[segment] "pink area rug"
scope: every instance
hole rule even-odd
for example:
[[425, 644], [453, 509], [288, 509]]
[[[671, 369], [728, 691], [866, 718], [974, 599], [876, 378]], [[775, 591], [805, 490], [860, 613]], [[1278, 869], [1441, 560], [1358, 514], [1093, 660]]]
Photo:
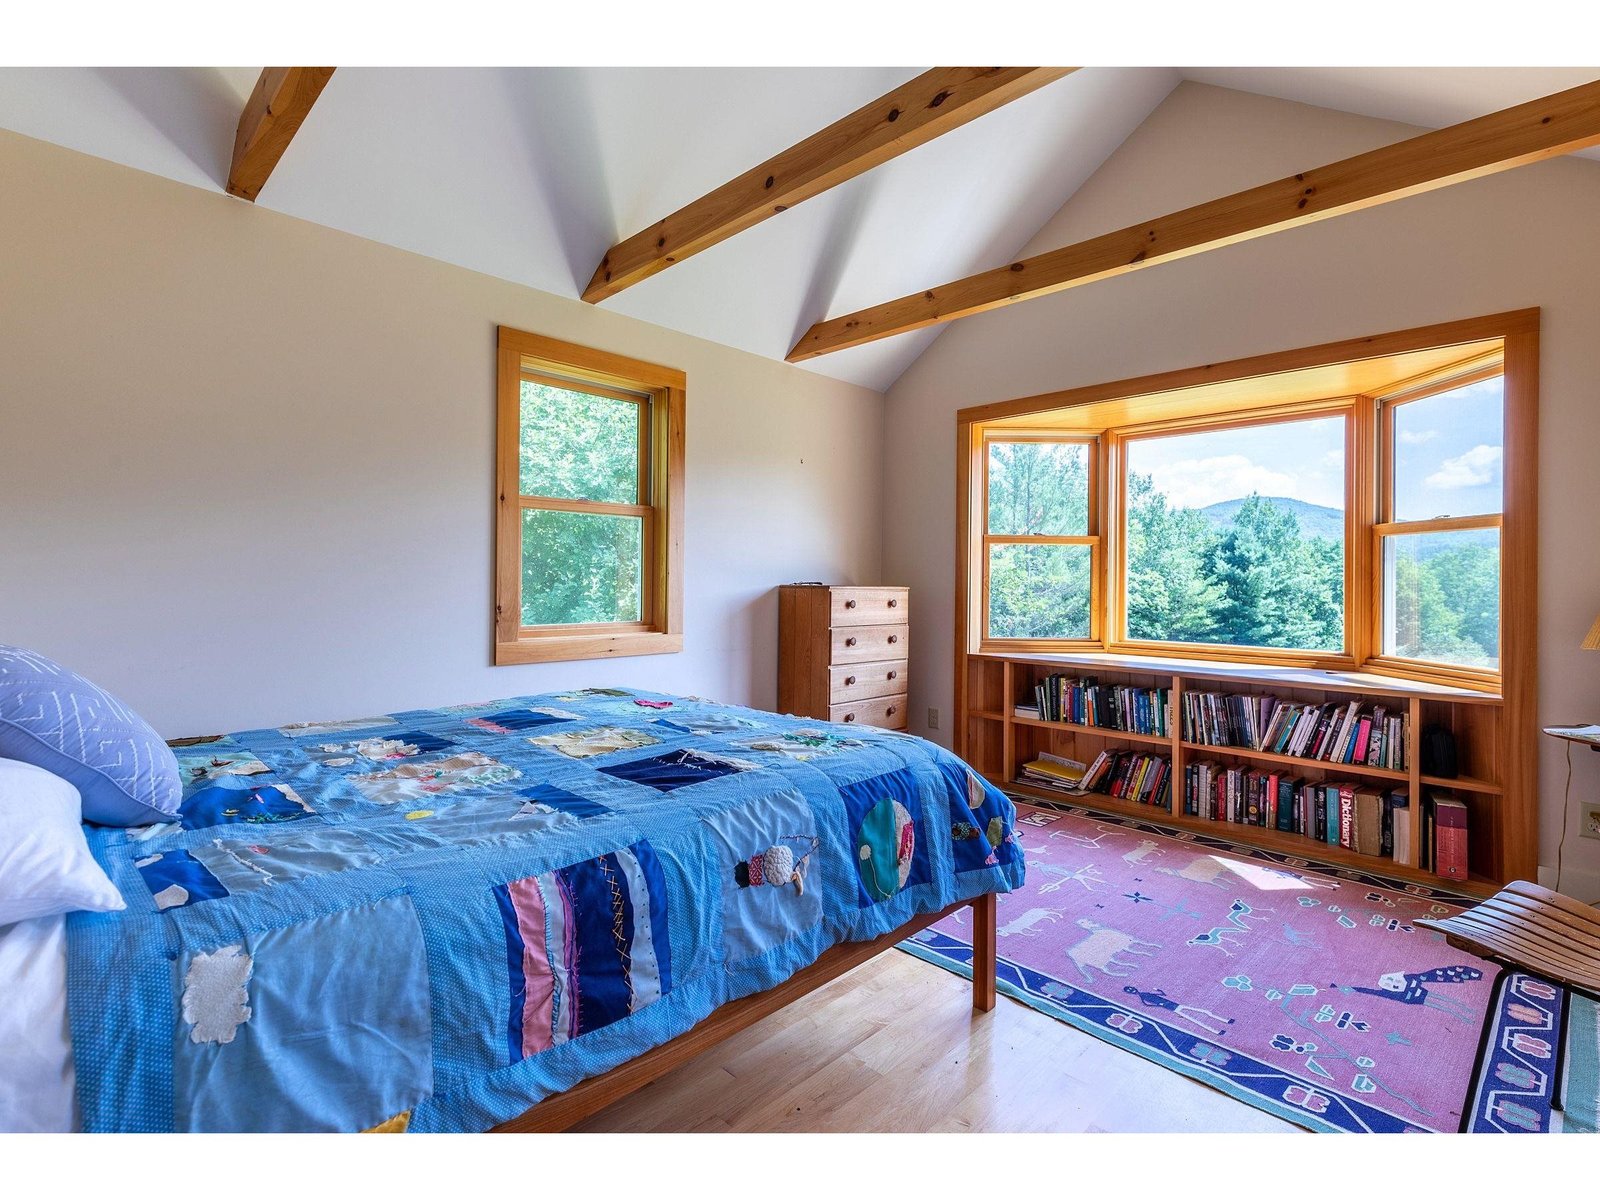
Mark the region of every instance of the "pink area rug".
[[[1310, 1129], [1333, 1131], [1450, 1131], [1504, 1127], [1547, 1129], [1565, 993], [1447, 946], [1441, 935], [1415, 926], [1414, 918], [1452, 913], [1469, 900], [1443, 888], [1406, 884], [1121, 818], [1018, 804], [1028, 882], [999, 901], [1000, 987], [1024, 1003]], [[964, 910], [904, 944], [905, 950], [952, 970], [970, 975], [970, 913]]]

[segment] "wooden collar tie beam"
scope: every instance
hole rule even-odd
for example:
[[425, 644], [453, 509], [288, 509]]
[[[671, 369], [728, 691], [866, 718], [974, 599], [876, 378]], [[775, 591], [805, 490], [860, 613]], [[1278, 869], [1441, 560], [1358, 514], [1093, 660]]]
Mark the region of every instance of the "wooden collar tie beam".
[[1600, 83], [1592, 83], [1423, 135], [931, 289], [815, 324], [790, 351], [787, 361], [798, 362], [1180, 258], [1426, 192], [1600, 144]]
[[254, 202], [334, 72], [334, 67], [268, 67], [262, 71], [240, 118], [226, 190], [231, 195]]
[[586, 302], [597, 303], [742, 231], [1066, 75], [1077, 68], [1031, 67], [943, 67], [933, 68], [609, 249], [582, 295]]

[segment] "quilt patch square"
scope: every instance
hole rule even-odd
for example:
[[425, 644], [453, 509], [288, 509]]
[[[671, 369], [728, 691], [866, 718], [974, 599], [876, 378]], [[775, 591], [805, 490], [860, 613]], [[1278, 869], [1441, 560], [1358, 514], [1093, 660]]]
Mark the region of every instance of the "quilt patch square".
[[637, 729], [631, 729], [615, 726], [603, 726], [593, 729], [546, 734], [528, 739], [532, 743], [561, 753], [574, 759], [587, 759], [621, 751], [659, 744], [660, 739]]
[[757, 764], [700, 750], [684, 749], [599, 769], [602, 773], [648, 786], [666, 792], [746, 771], [758, 769]]
[[306, 819], [316, 815], [313, 809], [287, 784], [252, 785], [249, 776], [224, 775], [192, 791], [180, 804], [179, 820], [184, 829], [200, 829], [235, 823], [274, 824]]
[[819, 887], [807, 885], [812, 863], [821, 843], [814, 814], [801, 793], [787, 789], [705, 818], [718, 841], [723, 902], [723, 941], [730, 962], [754, 957], [814, 926], [822, 920], [822, 900]]
[[396, 717], [385, 715], [371, 717], [315, 722], [295, 723], [278, 727], [278, 732], [288, 738], [328, 737], [384, 727], [392, 727], [398, 724]]
[[360, 833], [348, 828], [313, 826], [305, 832], [256, 841], [215, 838], [209, 845], [197, 846], [191, 852], [223, 885], [230, 894], [242, 894], [263, 888], [295, 883], [310, 878], [378, 865], [383, 860]]
[[853, 852], [857, 873], [857, 897], [859, 906], [864, 908], [890, 899], [905, 888], [928, 882], [931, 877], [922, 804], [918, 784], [911, 770], [902, 768], [839, 787], [853, 838]]
[[1013, 863], [1021, 856], [1011, 822], [1012, 806], [1001, 793], [962, 763], [940, 762], [937, 769], [946, 777], [950, 796], [963, 797], [965, 805], [953, 805], [951, 829], [955, 871], [964, 872]]
[[519, 778], [520, 771], [477, 751], [467, 751], [446, 758], [419, 762], [408, 761], [384, 771], [354, 775], [349, 778], [368, 800], [381, 804], [392, 804], [468, 789], [495, 786]]
[[173, 965], [180, 1025], [174, 1051], [173, 1080], [180, 1131], [354, 1131], [367, 1128], [423, 1100], [432, 1088], [432, 1049], [428, 984], [421, 930], [409, 897], [399, 896], [243, 937], [237, 944], [192, 951]]
[[508, 1057], [512, 1063], [620, 1020], [656, 1001], [672, 989], [672, 963], [668, 932], [667, 885], [654, 850], [647, 841], [583, 862], [494, 888], [504, 927], [509, 986]]
[[513, 709], [486, 715], [467, 718], [466, 723], [487, 732], [497, 734], [510, 734], [555, 724], [567, 723], [579, 719], [575, 714], [558, 713], [550, 710]]
[[224, 897], [230, 894], [215, 874], [187, 850], [176, 849], [154, 853], [134, 862], [158, 910], [165, 911], [198, 902]]
[[804, 728], [754, 737], [743, 738], [732, 743], [737, 749], [780, 755], [791, 760], [803, 762], [820, 757], [839, 754], [866, 746], [866, 742], [860, 739], [831, 733], [819, 728]]
[[512, 820], [538, 820], [554, 818], [551, 823], [569, 825], [606, 814], [610, 810], [607, 806], [551, 784], [541, 784], [520, 790], [517, 794], [525, 798], [525, 802], [514, 816]]

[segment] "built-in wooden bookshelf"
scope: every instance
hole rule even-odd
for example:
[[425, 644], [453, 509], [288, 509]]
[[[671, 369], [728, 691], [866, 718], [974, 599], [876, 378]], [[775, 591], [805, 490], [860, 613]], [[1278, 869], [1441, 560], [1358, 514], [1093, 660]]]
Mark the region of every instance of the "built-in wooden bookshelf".
[[[1278, 668], [1105, 653], [1012, 655], [973, 653], [965, 655], [958, 751], [988, 780], [1021, 796], [1128, 815], [1324, 862], [1403, 878], [1439, 882], [1436, 876], [1416, 862], [1423, 805], [1415, 799], [1404, 812], [1412, 824], [1409, 855], [1403, 862], [1361, 854], [1305, 836], [1183, 814], [1184, 767], [1197, 759], [1289, 769], [1308, 780], [1369, 780], [1382, 788], [1405, 788], [1412, 797], [1451, 795], [1465, 802], [1469, 812], [1470, 891], [1489, 893], [1508, 880], [1536, 878], [1536, 813], [1533, 780], [1510, 777], [1504, 700], [1498, 695], [1384, 676], [1294, 668]], [[1401, 710], [1406, 716], [1405, 770], [1324, 761], [1233, 746], [1203, 745], [1184, 740], [1180, 698], [1189, 691], [1275, 695], [1283, 700], [1319, 704], [1339, 700], [1369, 700]], [[1172, 707], [1169, 737], [1015, 715], [1015, 707], [1033, 703], [1035, 685], [1056, 673], [1094, 677], [1103, 683], [1169, 689]], [[1022, 766], [1043, 752], [1088, 762], [1105, 748], [1150, 749], [1169, 755], [1172, 765], [1171, 809], [1096, 794], [1068, 795], [1018, 780]], [[1456, 739], [1459, 775], [1448, 779], [1421, 773], [1420, 732], [1429, 725], [1448, 728]]]

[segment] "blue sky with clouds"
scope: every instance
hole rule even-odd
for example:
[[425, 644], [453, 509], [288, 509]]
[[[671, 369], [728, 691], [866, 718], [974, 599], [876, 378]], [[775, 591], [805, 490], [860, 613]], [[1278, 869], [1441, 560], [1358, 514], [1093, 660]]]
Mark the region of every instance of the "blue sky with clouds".
[[[1289, 497], [1343, 511], [1344, 505], [1344, 437], [1342, 417], [1313, 419], [1129, 441], [1128, 470], [1149, 475], [1175, 506], [1199, 507], [1252, 494]], [[1502, 381], [1498, 376], [1396, 408], [1396, 515], [1399, 520], [1500, 512], [1502, 488]]]
[[1343, 511], [1344, 503], [1344, 418], [1330, 417], [1129, 441], [1128, 470], [1149, 476], [1174, 506], [1200, 508], [1220, 501], [1245, 497], [1253, 492], [1270, 496], [1286, 496]]
[[1503, 410], [1503, 379], [1498, 377], [1395, 407], [1395, 517], [1404, 520], [1497, 513], [1502, 509]]

